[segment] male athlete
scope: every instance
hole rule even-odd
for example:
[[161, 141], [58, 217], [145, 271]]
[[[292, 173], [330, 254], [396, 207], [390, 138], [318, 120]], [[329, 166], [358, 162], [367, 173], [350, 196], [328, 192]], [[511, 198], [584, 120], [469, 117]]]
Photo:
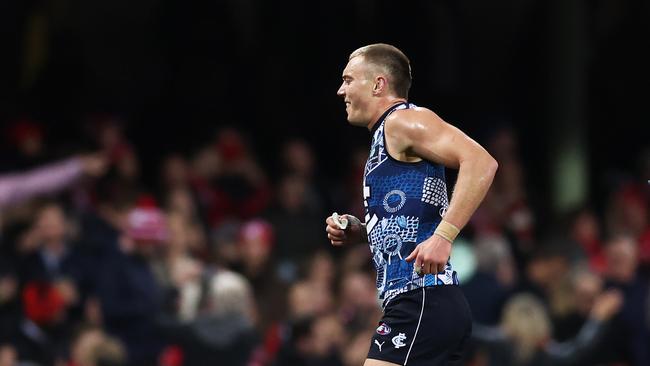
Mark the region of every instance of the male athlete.
[[[464, 344], [471, 331], [471, 315], [465, 299], [458, 285], [458, 278], [449, 260], [452, 243], [482, 201], [492, 181], [498, 164], [484, 148], [455, 127], [447, 123], [429, 109], [415, 106], [407, 101], [411, 80], [409, 59], [398, 49], [388, 44], [373, 44], [358, 49], [351, 54], [342, 76], [343, 82], [337, 93], [345, 102], [348, 122], [353, 125], [368, 128], [372, 134], [372, 143], [364, 174], [363, 191], [366, 213], [364, 223], [352, 215], [328, 216], [326, 230], [333, 245], [346, 245], [361, 242], [369, 243], [377, 273], [377, 287], [384, 313], [372, 340], [365, 366], [406, 365], [421, 366], [460, 364]], [[456, 186], [448, 203], [444, 167], [458, 169]]]

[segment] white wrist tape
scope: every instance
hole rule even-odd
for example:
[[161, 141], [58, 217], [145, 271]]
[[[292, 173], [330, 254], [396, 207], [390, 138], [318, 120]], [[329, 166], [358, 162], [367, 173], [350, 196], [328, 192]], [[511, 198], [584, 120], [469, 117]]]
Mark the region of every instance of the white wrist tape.
[[348, 223], [348, 219], [339, 215], [339, 214], [335, 212], [332, 214], [332, 218], [335, 223], [341, 230], [345, 230], [347, 227]]

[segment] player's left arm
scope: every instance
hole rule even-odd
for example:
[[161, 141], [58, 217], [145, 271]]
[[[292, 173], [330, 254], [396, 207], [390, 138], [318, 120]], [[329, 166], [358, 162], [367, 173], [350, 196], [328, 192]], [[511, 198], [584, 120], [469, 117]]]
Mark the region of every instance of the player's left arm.
[[[392, 115], [386, 126], [387, 130], [386, 134], [395, 137], [390, 139], [397, 142], [394, 146], [398, 153], [402, 153], [407, 157], [417, 157], [430, 161], [442, 164], [447, 167], [458, 169], [458, 175], [449, 206], [443, 220], [461, 230], [467, 223], [485, 196], [492, 182], [498, 166], [496, 160], [479, 144], [453, 125], [447, 123], [432, 111], [424, 108], [415, 109], [398, 111]], [[424, 273], [439, 271], [441, 258], [436, 258], [430, 271]], [[416, 265], [421, 264], [420, 259], [430, 262], [431, 258], [417, 258]]]

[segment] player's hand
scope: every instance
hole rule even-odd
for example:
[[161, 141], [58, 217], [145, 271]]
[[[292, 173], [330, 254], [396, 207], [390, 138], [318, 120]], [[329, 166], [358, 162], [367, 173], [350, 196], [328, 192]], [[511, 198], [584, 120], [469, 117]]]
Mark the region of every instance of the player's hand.
[[348, 220], [348, 225], [344, 230], [339, 227], [331, 215], [326, 220], [326, 230], [328, 238], [331, 242], [331, 244], [337, 246], [353, 244], [364, 242], [365, 229], [359, 219], [354, 216], [345, 214], [340, 216]]
[[432, 236], [418, 245], [405, 260], [408, 262], [415, 260], [414, 267], [418, 274], [423, 275], [429, 273], [433, 274], [442, 272], [444, 271], [451, 252], [451, 243], [445, 239], [437, 235], [432, 235]]

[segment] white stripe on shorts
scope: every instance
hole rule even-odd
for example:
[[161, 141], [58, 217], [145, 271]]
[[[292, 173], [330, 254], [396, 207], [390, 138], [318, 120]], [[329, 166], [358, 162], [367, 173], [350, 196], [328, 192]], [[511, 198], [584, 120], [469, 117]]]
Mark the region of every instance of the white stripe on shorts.
[[425, 287], [422, 287], [422, 295], [423, 293], [421, 311], [414, 335], [410, 346], [406, 356], [405, 361], [403, 365], [407, 365], [408, 359], [411, 351], [416, 340], [416, 339], [423, 314], [423, 313], [425, 306]]

